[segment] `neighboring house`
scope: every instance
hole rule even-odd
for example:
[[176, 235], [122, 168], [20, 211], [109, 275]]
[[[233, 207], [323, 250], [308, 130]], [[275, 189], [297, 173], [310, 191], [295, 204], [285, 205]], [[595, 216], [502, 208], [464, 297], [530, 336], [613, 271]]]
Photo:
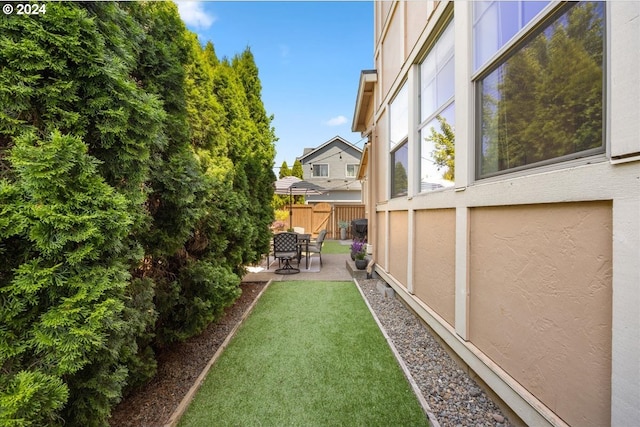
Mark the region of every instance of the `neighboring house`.
[[358, 175], [362, 181], [375, 269], [465, 363], [528, 425], [635, 426], [640, 418], [640, 62], [640, 2], [556, 2], [374, 1], [375, 69], [361, 74], [352, 128], [368, 138]]
[[316, 148], [305, 148], [302, 156], [297, 159], [302, 163], [304, 180], [315, 184], [327, 190], [323, 195], [307, 196], [305, 200], [311, 203], [322, 202], [335, 203], [348, 203], [355, 204], [362, 203], [361, 190], [361, 182], [355, 178], [359, 167], [362, 150], [340, 137], [336, 136]]

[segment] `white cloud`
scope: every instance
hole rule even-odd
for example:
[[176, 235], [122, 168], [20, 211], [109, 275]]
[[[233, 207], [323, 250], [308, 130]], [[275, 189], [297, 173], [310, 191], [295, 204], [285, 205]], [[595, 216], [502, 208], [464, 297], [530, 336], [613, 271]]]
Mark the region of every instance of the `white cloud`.
[[217, 19], [216, 17], [207, 13], [204, 9], [203, 3], [190, 1], [185, 2], [181, 1], [176, 3], [181, 17], [186, 24], [202, 29], [209, 28]]
[[338, 126], [344, 124], [348, 121], [346, 117], [342, 115], [339, 115], [325, 122], [326, 126]]

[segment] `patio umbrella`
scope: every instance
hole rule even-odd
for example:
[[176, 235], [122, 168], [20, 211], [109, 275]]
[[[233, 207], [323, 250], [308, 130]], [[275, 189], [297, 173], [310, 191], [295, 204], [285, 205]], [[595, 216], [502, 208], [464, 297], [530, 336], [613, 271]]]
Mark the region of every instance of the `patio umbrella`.
[[323, 188], [317, 185], [293, 176], [287, 176], [275, 182], [275, 194], [289, 195], [290, 203], [290, 208], [289, 212], [290, 220], [290, 228], [292, 228], [292, 197], [295, 195], [316, 195], [323, 194], [324, 190]]

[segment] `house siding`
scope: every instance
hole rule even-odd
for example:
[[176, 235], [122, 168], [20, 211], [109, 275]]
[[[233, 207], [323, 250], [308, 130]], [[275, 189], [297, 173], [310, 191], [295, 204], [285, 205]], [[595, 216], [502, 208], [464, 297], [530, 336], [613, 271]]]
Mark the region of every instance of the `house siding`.
[[[326, 190], [325, 194], [312, 196], [307, 196], [306, 201], [311, 202], [342, 202], [347, 203], [362, 202], [361, 183], [353, 177], [347, 177], [347, 164], [355, 165], [356, 172], [360, 161], [361, 150], [345, 142], [340, 138], [336, 137], [326, 142], [300, 158], [303, 168], [303, 179], [319, 186]], [[323, 164], [328, 166], [328, 177], [314, 177], [312, 165]]]
[[[476, 179], [475, 141], [477, 130], [471, 57], [472, 2], [375, 2], [375, 62], [378, 75], [373, 102], [373, 112], [366, 126], [371, 142], [366, 176], [367, 208], [370, 221], [369, 240], [373, 245], [377, 271], [398, 293], [527, 425], [633, 425], [640, 417], [640, 287], [640, 102], [637, 94], [640, 87], [640, 2], [607, 2], [605, 6], [606, 31], [604, 153], [482, 179]], [[419, 64], [437, 39], [440, 29], [454, 18], [455, 52], [455, 187], [432, 192], [420, 192], [417, 170], [420, 138], [416, 122]], [[390, 199], [389, 102], [404, 83], [410, 86], [408, 196]]]

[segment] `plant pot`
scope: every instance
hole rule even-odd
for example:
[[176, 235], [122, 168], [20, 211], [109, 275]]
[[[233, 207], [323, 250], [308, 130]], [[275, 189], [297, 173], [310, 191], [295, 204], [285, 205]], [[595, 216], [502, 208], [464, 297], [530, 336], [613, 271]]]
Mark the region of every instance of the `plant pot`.
[[355, 262], [356, 268], [359, 270], [363, 270], [367, 267], [368, 261], [365, 259], [356, 259]]
[[356, 257], [355, 259], [355, 254], [352, 250], [352, 252], [350, 252], [351, 260], [354, 261], [355, 261]]
[[346, 240], [346, 230], [345, 228], [341, 228], [340, 231], [340, 239], [342, 240]]

